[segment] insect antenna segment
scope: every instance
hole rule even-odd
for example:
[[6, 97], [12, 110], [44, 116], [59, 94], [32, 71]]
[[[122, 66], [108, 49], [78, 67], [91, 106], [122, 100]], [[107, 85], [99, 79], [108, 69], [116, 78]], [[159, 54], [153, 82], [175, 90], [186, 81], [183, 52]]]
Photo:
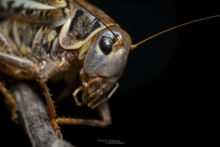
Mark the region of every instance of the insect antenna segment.
[[150, 36], [136, 44], [132, 45], [131, 46], [130, 50], [133, 50], [142, 44], [150, 40], [159, 36], [161, 36], [161, 35], [166, 33], [177, 29], [191, 24], [207, 20], [216, 18], [220, 17], [220, 15], [214, 15], [212, 16], [206, 17], [198, 19], [193, 20], [179, 25], [166, 29], [160, 32]]

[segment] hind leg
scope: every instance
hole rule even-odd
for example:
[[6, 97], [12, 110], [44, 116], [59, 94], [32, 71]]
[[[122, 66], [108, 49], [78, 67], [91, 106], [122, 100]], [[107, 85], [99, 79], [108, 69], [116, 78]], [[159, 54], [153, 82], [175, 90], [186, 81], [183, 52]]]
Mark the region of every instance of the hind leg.
[[[11, 55], [10, 54], [17, 50], [18, 50], [14, 42], [6, 35], [1, 32], [1, 29], [0, 31], [0, 63], [3, 64], [10, 65], [15, 67], [15, 69], [19, 69], [33, 71], [33, 70], [35, 67], [34, 63], [25, 59]], [[12, 95], [10, 93], [7, 89], [3, 84], [4, 83], [0, 82], [0, 91], [4, 96], [9, 103], [10, 103], [12, 110], [12, 119], [15, 119], [16, 117], [16, 102]], [[4, 52], [1, 51], [6, 51]]]
[[[14, 42], [6, 35], [1, 32], [1, 29], [0, 32], [0, 63], [5, 64], [9, 63], [9, 64], [19, 68], [19, 65], [21, 69], [26, 69], [34, 65], [29, 62], [21, 58], [16, 57], [9, 54], [6, 54], [9, 53], [12, 53], [17, 50], [17, 48]], [[11, 106], [12, 114], [12, 119], [14, 120], [16, 117], [16, 102], [12, 95], [10, 93], [7, 89], [0, 80], [0, 91]], [[5, 51], [6, 53], [3, 52], [1, 51]]]
[[[45, 74], [48, 72], [42, 73], [40, 72], [41, 70], [39, 66], [35, 64], [31, 61], [20, 57], [9, 54], [8, 53], [0, 52], [0, 63], [11, 66], [15, 70], [19, 69], [20, 70], [25, 71], [27, 75], [28, 74], [36, 75], [36, 77], [41, 77], [38, 75], [41, 75], [43, 77], [49, 77]], [[56, 118], [56, 113], [54, 107], [54, 105], [45, 82], [47, 80], [41, 80], [41, 78], [39, 78], [40, 84], [43, 90], [46, 100], [49, 111], [49, 112], [51, 123], [59, 137], [61, 137], [62, 136], [58, 126], [55, 120]], [[16, 111], [15, 102], [13, 98], [6, 88], [4, 87], [2, 83], [1, 82], [0, 89], [0, 90], [6, 98], [10, 103], [12, 107], [12, 112], [15, 112]], [[7, 40], [1, 40], [1, 37], [0, 38], [0, 42], [4, 42], [5, 44], [3, 45], [7, 45]], [[14, 118], [14, 114], [16, 113], [12, 113]], [[1, 32], [0, 31], [0, 36], [1, 36]], [[5, 46], [8, 47], [10, 46]], [[44, 76], [45, 75], [47, 76]]]
[[[44, 75], [44, 73], [40, 73], [40, 67], [39, 69], [38, 65], [34, 64], [32, 61], [18, 57], [4, 53], [0, 52], [0, 63], [2, 63], [7, 65], [14, 66], [15, 69], [20, 69], [25, 71], [28, 73], [36, 75], [37, 78], [38, 76], [39, 75]], [[62, 135], [60, 131], [59, 132], [59, 127], [56, 122], [56, 113], [55, 108], [48, 89], [46, 84], [46, 80], [43, 78], [38, 78], [39, 80], [40, 85], [43, 91], [46, 101], [49, 110], [49, 114], [51, 122], [51, 123], [59, 137], [63, 136]], [[11, 99], [9, 94], [5, 90], [3, 87], [2, 90], [9, 100], [10, 99]], [[46, 77], [47, 77], [46, 73], [45, 73]], [[45, 77], [45, 76], [43, 76], [41, 77]]]
[[[42, 75], [42, 73], [39, 73], [40, 69], [40, 68], [31, 61], [27, 60], [28, 59], [23, 59], [19, 57], [15, 57], [15, 56], [0, 52], [0, 63], [1, 63], [13, 66], [16, 68], [14, 69], [21, 69], [27, 72], [27, 73], [34, 74], [38, 77], [37, 75]], [[51, 124], [54, 128], [59, 137], [62, 137], [62, 135], [60, 131], [59, 132], [59, 127], [56, 122], [56, 113], [54, 105], [49, 92], [49, 89], [47, 88], [46, 81], [45, 79], [38, 78], [39, 80], [40, 85], [43, 91], [45, 97], [49, 112], [50, 120], [51, 120]], [[1, 92], [6, 96], [6, 98], [12, 101], [12, 97], [9, 93], [4, 87], [0, 87]], [[13, 103], [13, 108], [15, 109]]]

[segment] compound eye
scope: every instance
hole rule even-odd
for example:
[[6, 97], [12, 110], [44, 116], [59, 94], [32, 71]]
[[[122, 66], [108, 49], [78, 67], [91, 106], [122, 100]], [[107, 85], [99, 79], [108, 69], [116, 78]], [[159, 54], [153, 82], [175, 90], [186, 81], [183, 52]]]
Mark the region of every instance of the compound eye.
[[100, 48], [104, 54], [108, 55], [112, 50], [113, 44], [113, 40], [112, 39], [107, 37], [103, 37], [100, 41], [99, 44]]

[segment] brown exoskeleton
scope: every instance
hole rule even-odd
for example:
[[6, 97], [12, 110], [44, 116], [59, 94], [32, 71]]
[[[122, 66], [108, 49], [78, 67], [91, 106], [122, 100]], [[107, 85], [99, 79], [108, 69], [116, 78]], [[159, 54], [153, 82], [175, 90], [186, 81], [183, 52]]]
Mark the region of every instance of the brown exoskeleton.
[[[124, 30], [102, 11], [87, 2], [83, 0], [37, 0], [33, 1], [23, 0], [2, 0], [0, 3], [3, 19], [0, 24], [0, 70], [12, 77], [20, 79], [37, 80], [42, 88], [49, 109], [50, 121], [59, 136], [61, 136], [59, 129], [59, 124], [71, 124], [75, 125], [80, 124], [103, 127], [111, 123], [111, 119], [109, 109], [106, 101], [111, 97], [119, 85], [117, 82], [123, 72], [129, 52], [141, 44], [159, 35], [183, 26], [196, 22], [220, 16], [215, 16], [196, 20], [165, 30], [155, 35], [151, 36], [137, 44], [132, 45], [130, 37]], [[77, 106], [87, 105], [93, 109], [97, 108], [100, 113], [101, 120], [70, 118], [57, 118], [54, 106], [46, 82], [53, 77], [59, 74], [64, 74], [72, 69], [77, 69], [77, 73], [72, 74], [80, 74], [81, 84], [73, 93], [73, 97]], [[15, 118], [16, 105], [12, 95], [8, 91], [0, 81], [0, 90], [12, 106], [13, 118]], [[81, 102], [78, 98], [78, 94], [81, 90], [83, 92]]]
[[[3, 20], [0, 25], [0, 70], [5, 73], [15, 78], [24, 79], [36, 79], [40, 84], [43, 90], [49, 110], [51, 123], [61, 137], [58, 124], [84, 124], [103, 127], [111, 123], [110, 115], [107, 104], [102, 104], [109, 99], [118, 87], [117, 81], [121, 75], [126, 62], [131, 44], [131, 40], [128, 34], [123, 30], [109, 17], [103, 12], [85, 1], [48, 1], [55, 2], [50, 5], [43, 4], [43, 0], [37, 0], [36, 10], [32, 4], [27, 1], [22, 5], [18, 0], [8, 4], [7, 1], [2, 1], [2, 14], [6, 13], [7, 8], [13, 8], [18, 14], [13, 13], [8, 15], [7, 19]], [[56, 113], [46, 83], [47, 80], [56, 75], [70, 70], [72, 68], [79, 68], [79, 72], [82, 83], [82, 85], [73, 92], [73, 95], [76, 105], [87, 105], [93, 109], [98, 107], [102, 120], [88, 120], [69, 118], [56, 118]], [[4, 86], [0, 83], [1, 91], [11, 104], [14, 119], [16, 110], [14, 99]], [[77, 99], [77, 94], [79, 91], [83, 91], [82, 103]], [[40, 22], [38, 19], [54, 17], [53, 21]], [[25, 7], [20, 12], [18, 8], [21, 6]], [[110, 90], [106, 97], [103, 95]], [[35, 18], [32, 21], [31, 17]]]

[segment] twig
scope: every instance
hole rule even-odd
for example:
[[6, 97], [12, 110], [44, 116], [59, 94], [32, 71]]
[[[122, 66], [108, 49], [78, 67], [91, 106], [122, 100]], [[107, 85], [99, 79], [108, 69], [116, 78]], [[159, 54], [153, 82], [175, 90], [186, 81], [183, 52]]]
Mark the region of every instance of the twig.
[[19, 84], [12, 86], [10, 90], [14, 97], [15, 97], [17, 104], [17, 110], [18, 120], [20, 124], [21, 124], [29, 138], [31, 143], [33, 147], [72, 147], [74, 146], [65, 141], [58, 138], [51, 125], [50, 126], [47, 110], [44, 104], [38, 94], [31, 88], [26, 84]]

